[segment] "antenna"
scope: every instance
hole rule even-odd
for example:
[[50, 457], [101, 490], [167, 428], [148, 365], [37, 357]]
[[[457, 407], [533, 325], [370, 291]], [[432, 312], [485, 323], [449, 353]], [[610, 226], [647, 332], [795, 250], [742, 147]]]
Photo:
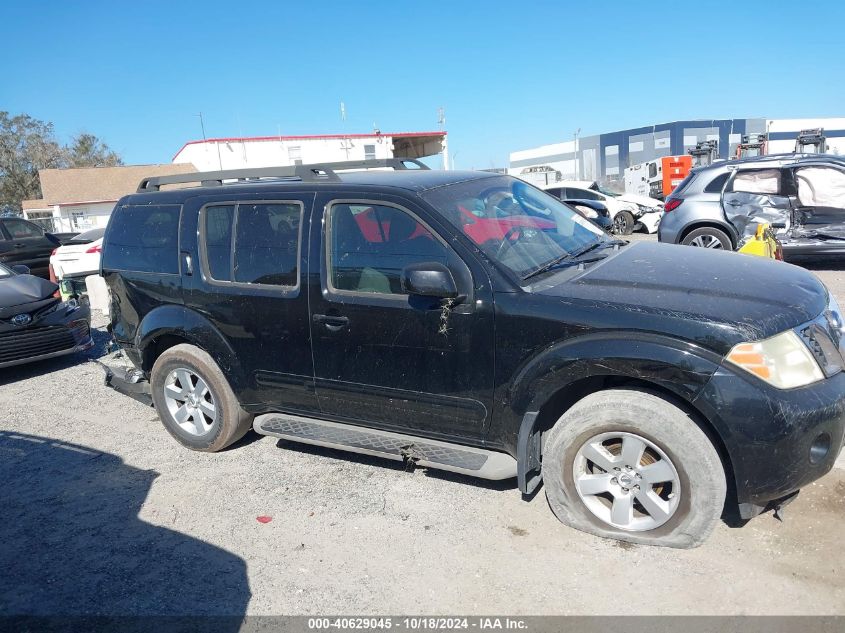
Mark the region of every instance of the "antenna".
[[345, 122], [347, 118], [346, 113], [346, 109], [344, 101], [340, 100], [340, 113], [341, 121]]
[[443, 130], [446, 122], [445, 110], [442, 106], [438, 108], [438, 123], [440, 127], [440, 130]]

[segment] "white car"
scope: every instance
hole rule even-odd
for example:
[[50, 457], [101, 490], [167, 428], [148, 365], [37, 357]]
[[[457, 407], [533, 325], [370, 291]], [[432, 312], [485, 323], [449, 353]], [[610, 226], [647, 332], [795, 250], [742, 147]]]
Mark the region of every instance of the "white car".
[[49, 261], [56, 279], [60, 280], [69, 277], [78, 277], [98, 273], [100, 266], [100, 260], [103, 237], [105, 228], [97, 228], [80, 233], [64, 244], [53, 250]]
[[551, 194], [563, 200], [598, 200], [606, 205], [613, 221], [615, 233], [626, 235], [632, 233], [638, 223], [649, 233], [656, 232], [659, 221], [662, 214], [662, 206], [658, 209], [653, 209], [632, 200], [627, 200], [612, 192], [596, 189], [595, 183], [587, 183], [579, 181], [572, 183], [565, 181], [561, 181], [541, 187]]

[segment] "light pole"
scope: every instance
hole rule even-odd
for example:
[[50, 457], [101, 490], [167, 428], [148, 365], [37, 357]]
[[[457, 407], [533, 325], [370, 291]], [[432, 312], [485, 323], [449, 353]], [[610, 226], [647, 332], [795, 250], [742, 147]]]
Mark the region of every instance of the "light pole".
[[579, 180], [579, 176], [580, 174], [579, 170], [578, 151], [578, 137], [582, 128], [578, 128], [573, 134], [574, 138], [574, 152], [575, 174], [575, 180]]

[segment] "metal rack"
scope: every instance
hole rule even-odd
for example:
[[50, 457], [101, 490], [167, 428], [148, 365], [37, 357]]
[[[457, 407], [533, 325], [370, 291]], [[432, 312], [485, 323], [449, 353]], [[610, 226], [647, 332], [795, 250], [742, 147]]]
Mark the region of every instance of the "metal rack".
[[136, 189], [138, 193], [158, 191], [165, 185], [198, 183], [202, 186], [220, 186], [230, 181], [242, 183], [264, 179], [277, 179], [307, 182], [337, 182], [341, 180], [337, 172], [373, 169], [414, 170], [429, 170], [427, 166], [416, 159], [404, 158], [389, 158], [287, 166], [236, 169], [182, 174], [144, 178]]

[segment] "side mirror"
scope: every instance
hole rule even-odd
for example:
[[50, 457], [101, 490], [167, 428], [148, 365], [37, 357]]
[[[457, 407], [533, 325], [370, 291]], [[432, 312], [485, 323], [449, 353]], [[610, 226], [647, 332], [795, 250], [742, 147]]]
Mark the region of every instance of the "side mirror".
[[12, 271], [18, 274], [24, 275], [28, 275], [31, 271], [29, 267], [25, 265], [20, 264], [11, 266]]
[[454, 277], [447, 267], [437, 262], [424, 262], [407, 265], [401, 272], [401, 286], [404, 292], [410, 295], [414, 295], [441, 298], [457, 298], [458, 294]]

